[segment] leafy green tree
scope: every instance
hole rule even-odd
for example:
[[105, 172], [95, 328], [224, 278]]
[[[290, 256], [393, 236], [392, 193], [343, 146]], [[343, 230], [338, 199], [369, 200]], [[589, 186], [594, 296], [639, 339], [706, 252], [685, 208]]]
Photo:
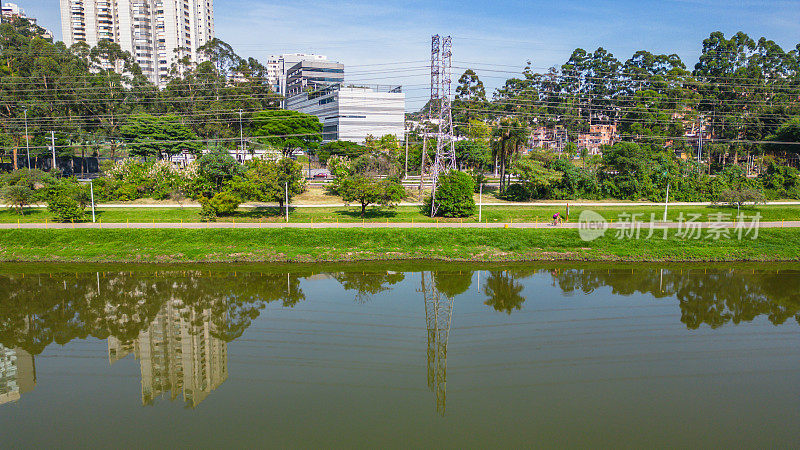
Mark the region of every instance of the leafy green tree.
[[320, 146], [317, 152], [320, 163], [327, 164], [328, 159], [332, 156], [347, 157], [345, 158], [355, 159], [365, 154], [369, 151], [366, 147], [350, 141], [333, 141]]
[[456, 161], [462, 169], [467, 168], [482, 170], [491, 163], [491, 149], [487, 141], [482, 139], [459, 140], [455, 143]]
[[[436, 190], [437, 216], [446, 217], [468, 217], [475, 213], [476, 207], [473, 195], [474, 191], [474, 182], [471, 176], [463, 172], [455, 171], [451, 171], [440, 176], [438, 181]], [[429, 196], [423, 204], [423, 212], [430, 215], [432, 211], [432, 203], [433, 199]]]
[[24, 208], [32, 202], [34, 197], [33, 192], [30, 188], [24, 185], [14, 185], [12, 186], [7, 186], [0, 190], [0, 196], [6, 203], [19, 214], [24, 214]]
[[529, 158], [525, 158], [516, 162], [512, 169], [512, 173], [517, 176], [520, 183], [528, 194], [530, 198], [542, 198], [545, 191], [550, 185], [561, 180], [563, 176], [563, 173], [547, 168], [542, 162]]
[[300, 149], [310, 151], [317, 149], [322, 139], [322, 125], [316, 116], [289, 110], [273, 110], [256, 113], [253, 119], [254, 135], [261, 137], [261, 141], [280, 149], [285, 157], [291, 157], [293, 151]]
[[155, 157], [161, 158], [170, 157], [183, 151], [187, 151], [194, 154], [199, 154], [202, 147], [196, 135], [187, 127], [181, 124], [179, 119], [176, 115], [156, 116], [148, 114], [139, 114], [130, 117], [126, 125], [121, 128], [121, 135], [127, 142], [130, 154], [134, 156]]
[[227, 185], [238, 175], [243, 174], [245, 170], [243, 166], [236, 161], [227, 151], [219, 149], [215, 149], [202, 155], [197, 161], [197, 176], [192, 180], [190, 188], [197, 199], [201, 196], [208, 198], [212, 198], [215, 194], [224, 190]]
[[384, 179], [379, 179], [362, 174], [357, 173], [347, 177], [341, 181], [338, 191], [345, 203], [358, 203], [361, 207], [361, 217], [365, 217], [366, 208], [371, 205], [378, 205], [386, 207], [391, 207], [406, 196], [405, 190], [399, 180], [390, 178]]
[[259, 159], [248, 161], [246, 172], [234, 182], [235, 187], [245, 199], [261, 202], [277, 202], [283, 212], [288, 188], [288, 198], [289, 202], [297, 195], [306, 191], [306, 183], [302, 165], [288, 158], [283, 158], [278, 161]]
[[795, 157], [800, 157], [800, 116], [796, 116], [787, 121], [780, 126], [775, 133], [767, 137], [767, 141], [778, 142], [766, 145], [766, 149], [771, 152], [780, 154], [780, 153], [793, 155]]

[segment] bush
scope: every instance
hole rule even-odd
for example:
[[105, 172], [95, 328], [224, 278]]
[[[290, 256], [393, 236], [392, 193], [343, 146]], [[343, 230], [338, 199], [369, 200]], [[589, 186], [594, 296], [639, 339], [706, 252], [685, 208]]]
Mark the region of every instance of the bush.
[[77, 200], [61, 192], [48, 199], [48, 209], [53, 215], [55, 220], [61, 222], [79, 222], [84, 220], [84, 211], [83, 209]]
[[528, 202], [531, 198], [531, 193], [521, 184], [516, 183], [509, 186], [504, 193], [500, 196], [502, 199], [514, 202]]
[[24, 214], [24, 208], [30, 204], [34, 196], [32, 191], [28, 186], [22, 185], [15, 185], [11, 186], [7, 186], [0, 191], [0, 197], [19, 214]]
[[[465, 173], [456, 171], [451, 171], [448, 173], [440, 176], [437, 184], [436, 195], [436, 201], [438, 206], [436, 215], [443, 217], [467, 217], [475, 213], [476, 207], [473, 195], [474, 191], [474, 182], [471, 176]], [[432, 199], [430, 195], [423, 204], [423, 213], [430, 214]]]
[[205, 220], [213, 220], [220, 216], [228, 216], [233, 214], [238, 208], [241, 202], [241, 200], [235, 195], [229, 192], [220, 192], [210, 199], [200, 198], [201, 208], [200, 216]]

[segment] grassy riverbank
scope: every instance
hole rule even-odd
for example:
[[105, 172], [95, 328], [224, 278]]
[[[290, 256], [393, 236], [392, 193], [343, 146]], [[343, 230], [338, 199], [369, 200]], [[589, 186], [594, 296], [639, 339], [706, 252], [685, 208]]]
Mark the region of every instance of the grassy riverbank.
[[[101, 208], [96, 211], [98, 221], [105, 223], [151, 223], [185, 223], [200, 222], [199, 208]], [[566, 216], [565, 204], [549, 206], [499, 206], [483, 207], [483, 222], [549, 222], [556, 211]], [[349, 222], [361, 222], [360, 209], [343, 207], [321, 207], [317, 208], [291, 208], [290, 221], [294, 223]], [[570, 219], [575, 222], [585, 208], [600, 214], [608, 220], [618, 220], [621, 214], [640, 214], [639, 221], [650, 221], [651, 216], [658, 220], [663, 218], [664, 206], [630, 206], [596, 207], [570, 207]], [[419, 207], [399, 207], [392, 209], [369, 208], [364, 221], [369, 222], [436, 222], [421, 212]], [[280, 222], [284, 220], [277, 208], [241, 208], [233, 216], [218, 218], [219, 222]], [[762, 221], [800, 220], [800, 206], [760, 206], [756, 208], [749, 207], [742, 210], [746, 215], [762, 214]], [[669, 209], [668, 219], [676, 221], [679, 215], [699, 214], [702, 221], [706, 221], [710, 214], [728, 214], [734, 217], [737, 213], [736, 208], [711, 206], [674, 206]], [[0, 211], [0, 223], [44, 223], [53, 221], [53, 216], [44, 208], [27, 209], [23, 216], [8, 210]], [[462, 220], [466, 222], [477, 222], [478, 215]], [[462, 219], [438, 219], [444, 221], [458, 221]], [[91, 221], [91, 212], [87, 210], [87, 218]]]
[[674, 238], [645, 240], [616, 240], [613, 234], [590, 243], [581, 241], [576, 230], [463, 229], [220, 229], [178, 230], [126, 230], [7, 230], [0, 233], [0, 260], [8, 262], [124, 262], [157, 263], [212, 262], [301, 262], [423, 259], [436, 260], [495, 261], [569, 260], [582, 261], [800, 261], [800, 229], [763, 229], [758, 240], [679, 240]]

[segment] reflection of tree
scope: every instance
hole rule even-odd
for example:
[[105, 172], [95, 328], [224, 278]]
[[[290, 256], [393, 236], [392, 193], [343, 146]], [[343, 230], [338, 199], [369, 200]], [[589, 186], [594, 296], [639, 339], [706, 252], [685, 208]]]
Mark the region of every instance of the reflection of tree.
[[727, 323], [738, 323], [751, 321], [764, 314], [773, 324], [779, 325], [794, 317], [800, 324], [800, 276], [795, 272], [747, 272], [732, 270], [639, 269], [619, 271], [591, 270], [565, 270], [554, 272], [554, 278], [564, 292], [582, 291], [587, 292], [603, 286], [610, 286], [615, 295], [631, 295], [638, 292], [652, 295], [657, 298], [675, 297], [680, 301], [681, 321], [690, 329], [696, 329], [705, 324], [715, 329]]
[[484, 287], [484, 292], [489, 298], [484, 304], [491, 306], [497, 311], [505, 312], [509, 314], [515, 310], [520, 310], [525, 299], [521, 294], [523, 286], [516, 282], [516, 278], [507, 271], [492, 271], [486, 281]]
[[365, 303], [371, 300], [372, 296], [389, 290], [389, 286], [396, 284], [404, 280], [405, 276], [403, 273], [387, 271], [388, 272], [344, 272], [332, 274], [333, 278], [340, 282], [345, 290], [352, 290], [356, 291], [355, 301], [358, 303]]
[[437, 404], [437, 412], [443, 416], [446, 409], [447, 350], [452, 319], [453, 297], [443, 297], [438, 290], [432, 274], [427, 277], [424, 271], [421, 275], [421, 290], [425, 303], [427, 338], [427, 378], [429, 389], [435, 393]]
[[187, 318], [199, 316], [191, 312], [210, 311], [214, 335], [228, 342], [239, 337], [259, 315], [268, 302], [281, 301], [284, 306], [291, 307], [306, 298], [300, 286], [302, 274], [216, 273], [205, 273], [197, 271], [178, 271], [155, 274], [143, 273], [52, 274], [37, 276], [0, 276], [0, 292], [4, 292], [5, 298], [0, 304], [0, 343], [12, 348], [21, 348], [34, 355], [41, 353], [51, 343], [65, 344], [74, 339], [82, 339], [91, 336], [102, 340], [112, 336], [123, 342], [131, 342], [152, 322], [167, 300], [180, 299], [186, 307], [184, 313]]
[[473, 272], [471, 271], [446, 272], [442, 271], [438, 271], [433, 273], [435, 288], [441, 293], [450, 298], [452, 298], [464, 293], [469, 289], [472, 283]]

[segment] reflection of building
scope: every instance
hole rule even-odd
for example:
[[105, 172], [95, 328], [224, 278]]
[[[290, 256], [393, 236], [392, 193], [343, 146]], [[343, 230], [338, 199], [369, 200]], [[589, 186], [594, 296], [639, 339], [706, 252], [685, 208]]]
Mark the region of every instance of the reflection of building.
[[15, 402], [19, 400], [23, 394], [31, 391], [35, 388], [36, 382], [35, 363], [32, 355], [20, 349], [10, 349], [0, 345], [0, 405], [11, 402]]
[[425, 302], [427, 337], [427, 378], [429, 389], [435, 393], [437, 405], [437, 413], [445, 415], [446, 403], [447, 357], [447, 348], [452, 317], [453, 298], [442, 296], [436, 288], [433, 274], [426, 280], [424, 271], [422, 275], [421, 288]]
[[112, 337], [108, 339], [109, 359], [112, 364], [133, 352], [136, 359], [140, 361], [143, 406], [152, 404], [155, 399], [170, 391], [170, 399], [175, 400], [182, 392], [184, 403], [193, 408], [199, 405], [211, 392], [219, 387], [227, 378], [227, 345], [225, 341], [212, 335], [215, 326], [211, 323], [211, 310], [196, 311], [192, 308], [184, 306], [180, 300], [170, 300], [162, 309], [147, 329], [141, 331], [138, 338], [132, 343], [124, 343]]

